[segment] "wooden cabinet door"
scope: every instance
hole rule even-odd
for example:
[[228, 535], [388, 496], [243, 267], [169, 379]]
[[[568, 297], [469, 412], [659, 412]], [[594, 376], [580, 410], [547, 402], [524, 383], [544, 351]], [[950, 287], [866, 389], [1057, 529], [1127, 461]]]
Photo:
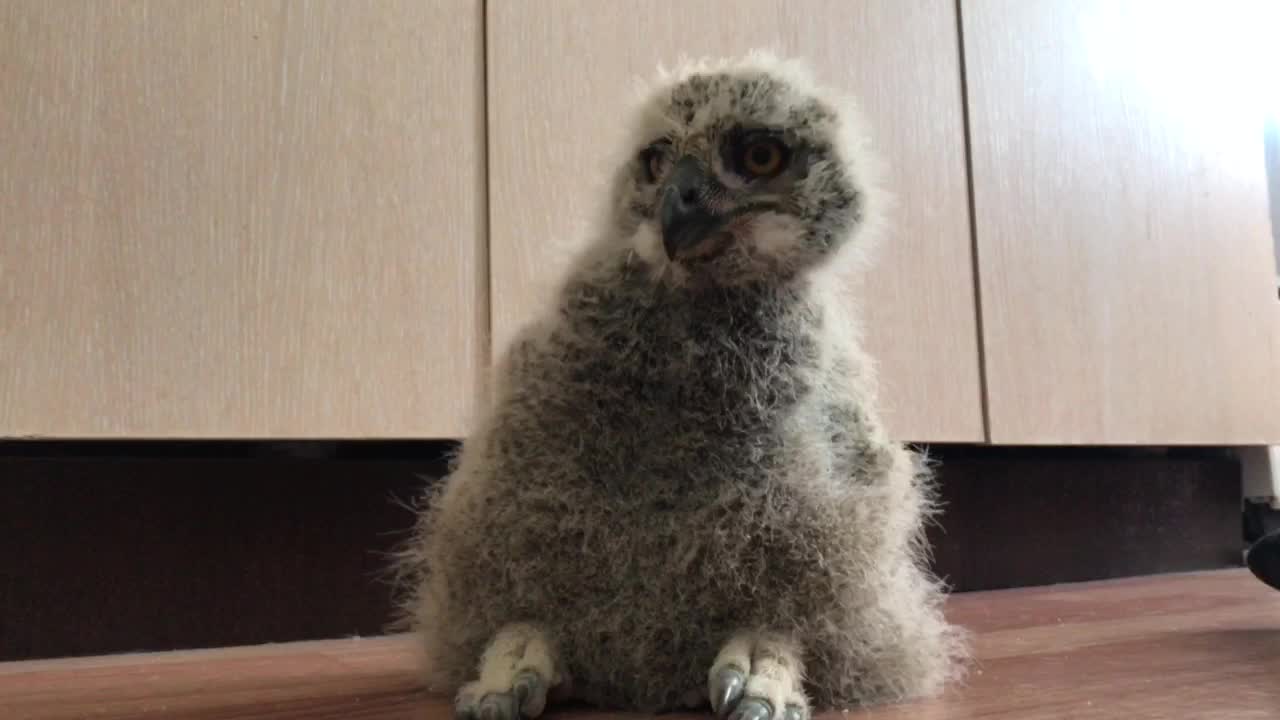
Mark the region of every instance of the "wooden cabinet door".
[[962, 7], [972, 151], [973, 191], [991, 441], [998, 443], [1165, 444], [1250, 444], [1280, 442], [1280, 315], [1268, 218], [1262, 110], [1280, 81], [1275, 62], [1260, 62], [1274, 43], [1280, 7], [1272, 3], [1158, 2], [1143, 0], [963, 0]]
[[586, 237], [587, 225], [604, 197], [605, 159], [621, 143], [622, 111], [636, 78], [650, 79], [660, 64], [673, 65], [683, 56], [733, 56], [761, 46], [804, 57], [825, 82], [844, 86], [858, 95], [880, 150], [890, 164], [890, 185], [897, 197], [894, 227], [862, 294], [870, 349], [879, 362], [889, 427], [898, 439], [973, 442], [984, 438], [966, 184], [957, 23], [953, 4], [931, 0], [692, 0], [686, 1], [554, 0], [546, 2], [489, 2], [488, 43], [492, 323], [495, 350], [500, 351], [528, 319]]
[[481, 335], [487, 320], [483, 255], [483, 13], [480, 0], [272, 1], [233, 2], [5, 0], [0, 15], [0, 436], [109, 437], [425, 437], [461, 435], [487, 349]]

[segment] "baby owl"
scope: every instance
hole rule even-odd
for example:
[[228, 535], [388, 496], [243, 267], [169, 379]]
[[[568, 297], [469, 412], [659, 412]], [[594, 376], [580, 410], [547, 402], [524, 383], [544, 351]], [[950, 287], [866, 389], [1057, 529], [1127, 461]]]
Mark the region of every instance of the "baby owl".
[[923, 525], [931, 510], [929, 478], [918, 457], [886, 437], [877, 412], [872, 367], [858, 346], [835, 269], [861, 254], [880, 208], [872, 163], [850, 109], [813, 85], [801, 66], [757, 54], [733, 61], [694, 64], [664, 78], [633, 115], [634, 140], [616, 171], [602, 224], [560, 285], [554, 304], [508, 348], [497, 368], [495, 395], [445, 481], [425, 497], [415, 539], [401, 563], [409, 578], [408, 617], [424, 645], [428, 685], [454, 694], [458, 716], [478, 720], [536, 718], [552, 700], [573, 699], [610, 708], [653, 712], [706, 706], [733, 720], [806, 720], [812, 709], [839, 708], [931, 694], [957, 675], [966, 642], [941, 614], [943, 588], [926, 567]]

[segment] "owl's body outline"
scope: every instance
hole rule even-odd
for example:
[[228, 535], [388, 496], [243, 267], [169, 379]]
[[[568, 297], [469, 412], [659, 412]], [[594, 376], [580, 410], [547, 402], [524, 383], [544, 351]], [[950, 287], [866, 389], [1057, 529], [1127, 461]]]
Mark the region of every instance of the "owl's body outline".
[[[942, 615], [943, 585], [927, 570], [924, 525], [933, 511], [930, 473], [920, 457], [886, 436], [878, 414], [874, 367], [861, 348], [839, 269], [862, 256], [863, 247], [848, 247], [859, 233], [869, 244], [880, 207], [874, 166], [850, 117], [819, 101], [802, 70], [762, 54], [717, 65], [690, 65], [666, 79], [639, 116], [637, 133], [676, 146], [665, 165], [648, 149], [618, 171], [603, 230], [564, 279], [554, 303], [511, 344], [497, 366], [491, 408], [464, 444], [450, 477], [425, 500], [416, 540], [404, 558], [411, 589], [406, 608], [426, 651], [428, 684], [453, 693], [482, 671], [487, 649], [504, 627], [523, 623], [545, 634], [566, 693], [605, 707], [661, 712], [707, 698], [708, 669], [737, 632], [782, 637], [803, 665], [803, 695], [820, 708], [843, 707], [931, 694], [957, 675], [965, 639]], [[729, 225], [708, 259], [671, 244], [671, 199], [653, 171], [674, 175], [675, 155], [709, 158], [702, 172], [729, 178], [713, 147], [729, 116], [783, 117], [802, 127], [838, 124], [843, 133], [823, 146], [825, 128], [791, 146], [812, 155], [802, 173], [736, 188], [731, 179], [685, 199], [727, 216], [734, 203], [773, 203], [743, 228]], [[837, 174], [857, 165], [859, 181]]]

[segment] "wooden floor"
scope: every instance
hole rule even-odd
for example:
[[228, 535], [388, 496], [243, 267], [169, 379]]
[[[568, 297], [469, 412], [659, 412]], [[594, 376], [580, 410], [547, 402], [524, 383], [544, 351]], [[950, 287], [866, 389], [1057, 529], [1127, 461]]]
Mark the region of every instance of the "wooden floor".
[[[984, 718], [1051, 719], [1080, 718], [1247, 720], [1280, 718], [1280, 596], [1240, 570], [956, 596], [948, 609], [953, 619], [975, 631], [978, 662], [968, 682], [939, 700], [847, 714], [862, 720]], [[200, 719], [447, 720], [451, 712], [445, 699], [422, 696], [416, 691], [411, 643], [401, 638], [359, 639], [223, 650], [0, 664], [0, 719], [13, 720], [160, 718]], [[603, 713], [570, 712], [560, 716], [602, 720]]]

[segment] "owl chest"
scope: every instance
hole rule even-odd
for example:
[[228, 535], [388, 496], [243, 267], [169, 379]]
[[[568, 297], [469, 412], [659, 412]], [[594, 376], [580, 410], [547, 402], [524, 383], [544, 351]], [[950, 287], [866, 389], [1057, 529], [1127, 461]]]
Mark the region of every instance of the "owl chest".
[[750, 425], [769, 414], [792, 407], [805, 393], [815, 364], [812, 343], [801, 333], [779, 332], [757, 327], [750, 330], [692, 325], [656, 328], [627, 337], [602, 337], [592, 353], [583, 356], [574, 376], [581, 400], [594, 404], [612, 402], [632, 413], [656, 412], [676, 421], [686, 417], [702, 424], [706, 415], [716, 416], [722, 425]]
[[[789, 556], [787, 537], [756, 513], [714, 506], [706, 493], [685, 493], [685, 499], [616, 500], [609, 491], [603, 491], [570, 516], [560, 515], [535, 518], [536, 510], [525, 520], [542, 531], [532, 544], [541, 548], [538, 562], [557, 565], [556, 569], [542, 568], [541, 577], [556, 577], [571, 573], [575, 590], [585, 591], [598, 601], [602, 597], [629, 597], [631, 602], [644, 602], [647, 597], [667, 606], [686, 593], [712, 581], [707, 572], [714, 568], [731, 568], [747, 576], [758, 577], [778, 572], [781, 566], [793, 561]], [[687, 507], [672, 507], [675, 502], [687, 503]]]
[[811, 533], [801, 518], [792, 517], [783, 525], [751, 509], [694, 507], [673, 509], [658, 506], [608, 510], [602, 502], [597, 513], [579, 515], [580, 522], [541, 523], [551, 531], [544, 539], [544, 549], [526, 569], [545, 597], [537, 602], [538, 608], [557, 607], [558, 622], [572, 625], [585, 618], [644, 616], [652, 622], [647, 631], [659, 633], [693, 626], [711, 629], [772, 624], [780, 606], [796, 610], [806, 599], [794, 595], [801, 588], [817, 597], [825, 594], [825, 573], [812, 552]]

